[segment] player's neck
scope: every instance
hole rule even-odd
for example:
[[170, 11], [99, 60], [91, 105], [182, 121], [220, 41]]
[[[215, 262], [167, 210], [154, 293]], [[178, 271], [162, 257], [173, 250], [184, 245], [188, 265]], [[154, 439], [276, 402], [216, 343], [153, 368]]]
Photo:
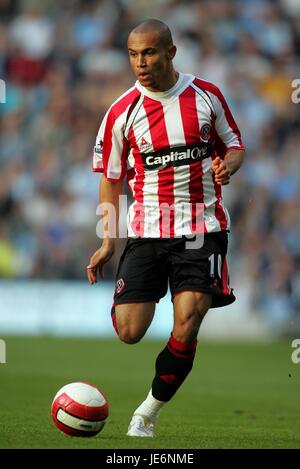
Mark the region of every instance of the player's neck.
[[165, 77], [165, 79], [155, 86], [145, 87], [148, 91], [153, 92], [162, 92], [167, 91], [173, 87], [177, 82], [179, 77], [179, 73], [172, 69], [169, 74]]

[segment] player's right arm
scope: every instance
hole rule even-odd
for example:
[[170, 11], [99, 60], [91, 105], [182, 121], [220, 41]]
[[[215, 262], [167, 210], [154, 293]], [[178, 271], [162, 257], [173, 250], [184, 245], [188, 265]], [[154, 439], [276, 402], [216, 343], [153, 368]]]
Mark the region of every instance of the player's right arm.
[[100, 278], [103, 278], [103, 267], [106, 262], [108, 262], [115, 252], [115, 238], [111, 237], [109, 233], [116, 233], [119, 219], [119, 196], [121, 195], [123, 186], [123, 181], [112, 182], [107, 179], [105, 175], [102, 176], [99, 187], [99, 203], [108, 206], [105, 204], [111, 204], [114, 208], [114, 210], [104, 210], [103, 216], [108, 226], [106, 227], [105, 234], [101, 247], [93, 254], [87, 267], [87, 274], [90, 284], [93, 284], [97, 282], [97, 275], [99, 274]]
[[[116, 227], [118, 227], [119, 213], [119, 197], [122, 193], [123, 181], [126, 171], [126, 163], [129, 146], [128, 142], [124, 136], [124, 124], [126, 116], [126, 112], [119, 112], [116, 116], [116, 112], [111, 108], [106, 115], [100, 127], [94, 151], [93, 164], [93, 172], [103, 172], [99, 187], [99, 203], [102, 204], [102, 211], [103, 217], [108, 225], [104, 230], [105, 233], [101, 247], [91, 256], [87, 269], [87, 274], [90, 284], [94, 284], [97, 280], [97, 276], [103, 277], [103, 266], [113, 256], [115, 249], [115, 238], [109, 233], [117, 233]], [[106, 210], [107, 204], [113, 205], [113, 210]]]

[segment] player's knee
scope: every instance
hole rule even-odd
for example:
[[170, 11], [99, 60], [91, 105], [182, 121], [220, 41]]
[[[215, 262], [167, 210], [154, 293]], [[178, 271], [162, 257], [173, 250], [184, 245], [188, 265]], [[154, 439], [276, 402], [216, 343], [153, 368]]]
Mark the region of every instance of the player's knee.
[[143, 336], [144, 334], [137, 330], [128, 326], [123, 326], [119, 327], [118, 325], [118, 335], [121, 341], [128, 344], [135, 344], [139, 342]]

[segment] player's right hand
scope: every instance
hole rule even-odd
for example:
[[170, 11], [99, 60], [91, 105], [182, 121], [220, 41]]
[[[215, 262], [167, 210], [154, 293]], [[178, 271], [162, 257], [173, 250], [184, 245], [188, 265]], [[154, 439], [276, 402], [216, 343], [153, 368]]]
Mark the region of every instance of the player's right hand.
[[114, 253], [114, 243], [107, 243], [103, 242], [102, 246], [94, 253], [90, 259], [89, 265], [87, 267], [87, 276], [90, 284], [92, 285], [97, 282], [97, 278], [98, 272], [101, 279], [103, 277], [103, 268], [104, 264], [110, 260]]

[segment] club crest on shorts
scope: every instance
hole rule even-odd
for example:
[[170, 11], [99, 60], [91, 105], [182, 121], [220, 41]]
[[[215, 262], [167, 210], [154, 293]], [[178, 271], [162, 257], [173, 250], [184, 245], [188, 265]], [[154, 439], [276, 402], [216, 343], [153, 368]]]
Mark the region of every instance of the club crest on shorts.
[[124, 278], [121, 278], [116, 281], [116, 292], [117, 294], [121, 292], [123, 289], [125, 285], [125, 283], [123, 279]]
[[210, 136], [211, 128], [210, 124], [204, 124], [201, 128], [200, 133], [201, 139], [206, 141], [208, 140]]

